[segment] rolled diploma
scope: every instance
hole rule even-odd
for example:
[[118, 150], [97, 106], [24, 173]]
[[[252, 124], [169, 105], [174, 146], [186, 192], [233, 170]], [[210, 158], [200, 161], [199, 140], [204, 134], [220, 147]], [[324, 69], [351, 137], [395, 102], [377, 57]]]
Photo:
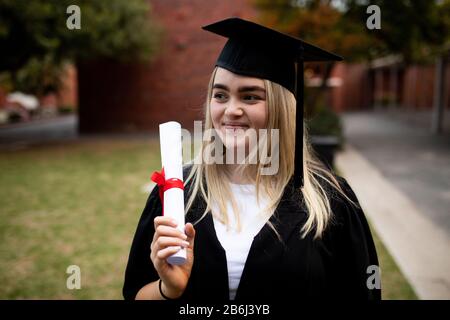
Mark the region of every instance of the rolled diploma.
[[[173, 178], [177, 178], [183, 181], [182, 158], [181, 125], [178, 122], [171, 121], [159, 125], [160, 135], [160, 142], [162, 166], [163, 166], [166, 180]], [[184, 191], [178, 188], [171, 188], [164, 192], [164, 216], [173, 217], [177, 222], [177, 228], [184, 234], [185, 217], [184, 212]], [[167, 258], [167, 262], [173, 265], [180, 265], [186, 263], [186, 251], [183, 247], [181, 250]]]

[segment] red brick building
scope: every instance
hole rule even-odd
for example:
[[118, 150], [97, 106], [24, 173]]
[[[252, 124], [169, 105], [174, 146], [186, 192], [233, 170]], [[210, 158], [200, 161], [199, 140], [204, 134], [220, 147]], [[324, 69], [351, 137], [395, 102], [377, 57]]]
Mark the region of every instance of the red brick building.
[[226, 40], [201, 30], [201, 26], [230, 16], [237, 16], [247, 19], [252, 19], [256, 16], [250, 1], [234, 0], [188, 0], [151, 0], [153, 15], [166, 31], [160, 54], [152, 64], [121, 64], [104, 60], [78, 65], [79, 93], [79, 124], [81, 133], [100, 132], [158, 130], [158, 124], [170, 120], [178, 120], [184, 128], [192, 128], [194, 120], [201, 120], [201, 113], [206, 95], [206, 90], [210, 75], [213, 69], [215, 60]]
[[[365, 64], [353, 64], [341, 63], [337, 64], [332, 73], [332, 77], [340, 78], [342, 85], [331, 89], [331, 97], [330, 101], [332, 106], [336, 111], [355, 110], [360, 109], [392, 107], [406, 110], [430, 110], [433, 106], [435, 83], [435, 65], [417, 65], [405, 66], [400, 63], [388, 63], [381, 65], [372, 62]], [[450, 69], [450, 65], [447, 64], [444, 80], [447, 94], [444, 98], [444, 105], [446, 109], [450, 109]]]

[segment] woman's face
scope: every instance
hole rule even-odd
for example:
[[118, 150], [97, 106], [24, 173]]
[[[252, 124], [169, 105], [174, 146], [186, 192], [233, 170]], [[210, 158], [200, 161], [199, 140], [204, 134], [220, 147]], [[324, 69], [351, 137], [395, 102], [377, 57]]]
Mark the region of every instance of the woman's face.
[[246, 146], [248, 151], [248, 141], [245, 137], [249, 129], [259, 130], [267, 127], [268, 112], [266, 102], [266, 93], [263, 79], [238, 75], [222, 68], [218, 68], [216, 72], [213, 87], [212, 97], [210, 103], [210, 109], [213, 126], [226, 147], [227, 148], [235, 147], [234, 148]]

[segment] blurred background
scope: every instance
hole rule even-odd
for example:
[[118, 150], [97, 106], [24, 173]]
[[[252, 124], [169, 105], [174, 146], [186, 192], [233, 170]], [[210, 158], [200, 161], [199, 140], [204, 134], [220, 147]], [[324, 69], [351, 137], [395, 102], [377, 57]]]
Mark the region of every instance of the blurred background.
[[[344, 57], [340, 63], [310, 63], [305, 66], [305, 112], [312, 143], [320, 158], [348, 181], [355, 191], [370, 222], [380, 260], [384, 299], [450, 299], [450, 98], [449, 94], [450, 0], [389, 1], [253, 0], [116, 0], [102, 1], [0, 0], [0, 283], [0, 299], [120, 299], [124, 272], [133, 235], [150, 189], [150, 173], [161, 168], [157, 125], [173, 119], [192, 131], [194, 120], [201, 120], [209, 77], [225, 40], [201, 30], [202, 25], [233, 16], [255, 21], [305, 40]], [[66, 270], [72, 265], [79, 266], [81, 274], [80, 289], [72, 289], [66, 284], [72, 274]]]

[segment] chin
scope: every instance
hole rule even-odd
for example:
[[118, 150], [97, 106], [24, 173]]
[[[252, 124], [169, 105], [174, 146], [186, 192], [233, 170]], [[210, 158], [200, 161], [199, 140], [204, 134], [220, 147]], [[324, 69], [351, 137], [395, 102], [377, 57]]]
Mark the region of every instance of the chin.
[[232, 134], [226, 134], [221, 138], [225, 137], [225, 141], [222, 139], [227, 150], [234, 150], [234, 154], [237, 155], [239, 149], [240, 154], [244, 153], [245, 154], [247, 153], [248, 147], [248, 142], [246, 138], [245, 134], [236, 134], [238, 135]]
[[248, 147], [243, 140], [242, 142], [234, 143], [230, 142], [225, 144], [226, 149], [234, 149], [236, 155], [237, 150], [242, 148], [242, 150], [246, 149], [247, 151]]
[[240, 141], [245, 141], [246, 133], [246, 129], [241, 129], [237, 130], [222, 128], [221, 133], [222, 138], [224, 138], [229, 141], [227, 144], [232, 143], [236, 144], [240, 144], [242, 142]]

